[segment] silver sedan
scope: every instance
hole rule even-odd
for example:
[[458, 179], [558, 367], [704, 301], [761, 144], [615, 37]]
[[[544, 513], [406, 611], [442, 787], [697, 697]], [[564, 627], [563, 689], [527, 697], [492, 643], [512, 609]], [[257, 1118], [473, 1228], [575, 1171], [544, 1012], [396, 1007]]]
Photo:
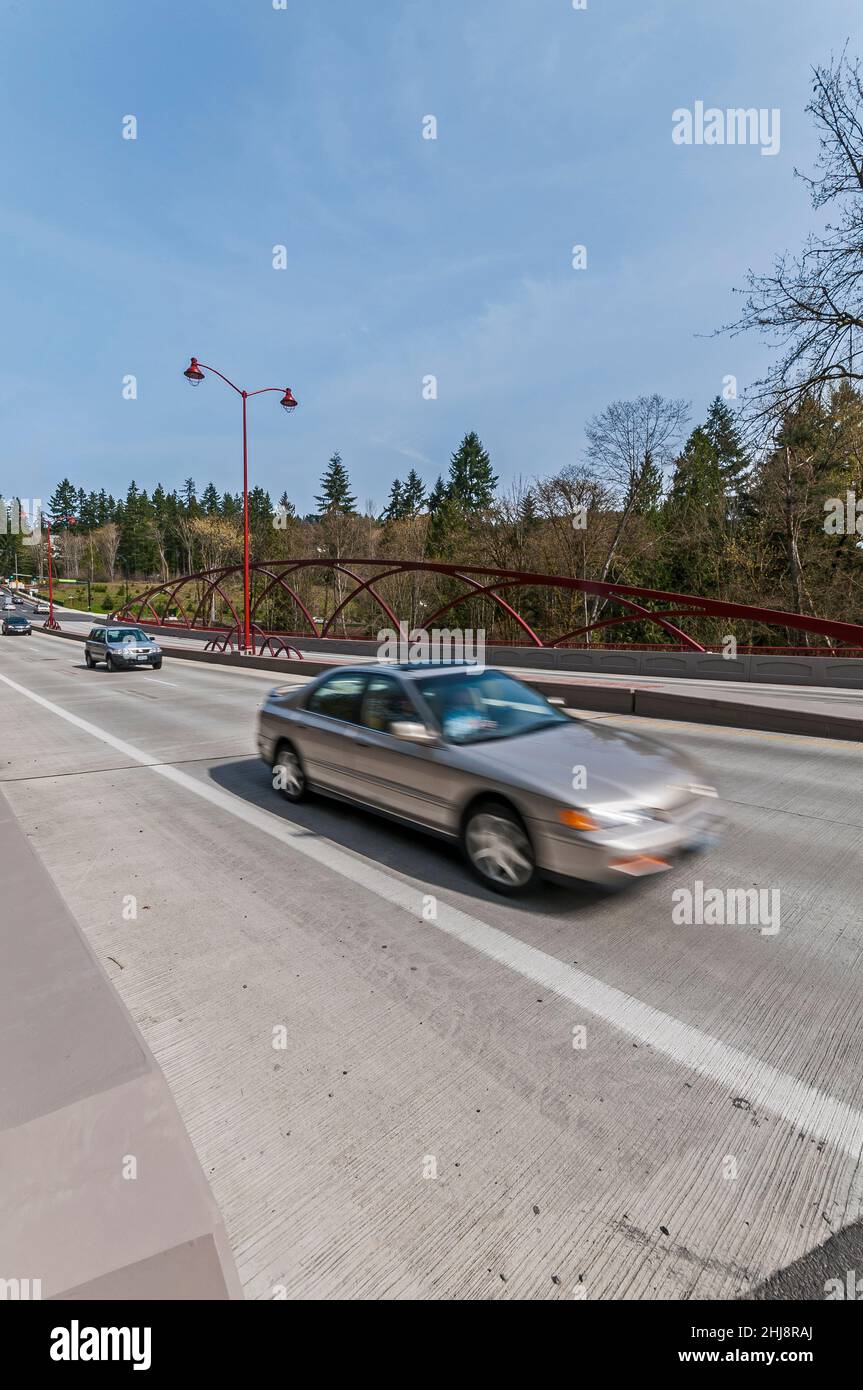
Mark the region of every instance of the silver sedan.
[[330, 670], [306, 686], [273, 689], [260, 709], [258, 736], [260, 755], [273, 771], [273, 785], [293, 802], [315, 790], [459, 842], [478, 879], [499, 892], [523, 891], [538, 875], [610, 885], [670, 868], [677, 854], [712, 841], [720, 823], [716, 792], [687, 758], [651, 739], [606, 724], [571, 718], [527, 685], [502, 670], [449, 665], [370, 665]]

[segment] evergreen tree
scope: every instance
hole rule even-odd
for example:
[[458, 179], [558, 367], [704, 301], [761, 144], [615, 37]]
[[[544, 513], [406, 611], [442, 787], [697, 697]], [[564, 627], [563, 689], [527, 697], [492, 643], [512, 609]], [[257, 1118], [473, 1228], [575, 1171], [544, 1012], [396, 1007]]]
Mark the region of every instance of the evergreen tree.
[[663, 476], [661, 468], [657, 465], [652, 456], [647, 454], [645, 464], [639, 475], [632, 508], [633, 514], [655, 518], [661, 505], [663, 488]]
[[716, 449], [705, 428], [699, 425], [692, 432], [676, 462], [670, 485], [668, 501], [672, 509], [701, 510], [720, 506], [723, 495], [723, 480]]
[[493, 474], [489, 456], [476, 433], [472, 431], [464, 436], [458, 450], [453, 454], [450, 465], [448, 485], [449, 495], [463, 511], [469, 515], [487, 510], [492, 504], [498, 480], [497, 476]]
[[273, 511], [272, 503], [269, 493], [259, 485], [249, 490], [249, 520], [250, 528], [260, 531], [268, 530], [272, 527]]
[[432, 490], [428, 498], [428, 508], [430, 515], [434, 516], [444, 505], [448, 498], [448, 491], [443, 478], [439, 475]]
[[683, 592], [708, 595], [718, 592], [722, 573], [722, 556], [727, 543], [725, 497], [722, 474], [716, 449], [705, 427], [699, 426], [693, 430], [676, 462], [662, 516], [665, 534], [666, 572], [665, 586]]
[[151, 504], [146, 490], [140, 491], [133, 480], [129, 486], [126, 498], [118, 512], [121, 535], [118, 557], [127, 574], [149, 574], [158, 567], [158, 552], [152, 532], [153, 513]]
[[197, 499], [195, 480], [191, 478], [187, 478], [184, 483], [181, 494], [187, 515], [190, 518], [199, 514], [199, 507]]
[[740, 514], [748, 510], [748, 491], [747, 482], [751, 461], [741, 440], [732, 409], [717, 395], [710, 406], [704, 430], [714, 449], [721, 474], [723, 487], [728, 499], [730, 514]]
[[349, 477], [340, 455], [337, 451], [330, 459], [327, 469], [321, 479], [321, 494], [315, 498], [319, 515], [335, 512], [353, 515], [356, 509], [356, 497], [351, 494]]
[[521, 511], [520, 522], [525, 531], [533, 531], [540, 521], [535, 495], [532, 489], [528, 489], [524, 495]]
[[67, 529], [66, 518], [77, 518], [78, 498], [78, 492], [68, 478], [64, 478], [62, 482], [56, 487], [49, 501], [48, 510], [49, 515], [57, 519], [53, 529], [58, 530]]
[[466, 510], [439, 476], [429, 499], [429, 523], [426, 535], [426, 551], [430, 556], [445, 560], [461, 551], [466, 529]]
[[85, 496], [82, 492], [79, 496], [78, 521], [82, 529], [89, 531], [94, 529], [100, 525], [99, 514], [99, 499], [96, 492], [92, 491]]
[[409, 517], [417, 516], [422, 510], [426, 500], [424, 484], [415, 469], [411, 467], [402, 490], [402, 501], [403, 515]]
[[218, 492], [213, 483], [211, 482], [205, 488], [200, 501], [201, 508], [205, 516], [215, 516], [219, 514], [220, 508], [220, 497]]
[[392, 483], [387, 504], [381, 516], [382, 522], [393, 522], [401, 520], [405, 515], [402, 485], [397, 477]]
[[284, 491], [279, 500], [278, 508], [281, 516], [287, 519], [296, 519], [296, 510], [293, 504], [290, 500], [286, 491]]

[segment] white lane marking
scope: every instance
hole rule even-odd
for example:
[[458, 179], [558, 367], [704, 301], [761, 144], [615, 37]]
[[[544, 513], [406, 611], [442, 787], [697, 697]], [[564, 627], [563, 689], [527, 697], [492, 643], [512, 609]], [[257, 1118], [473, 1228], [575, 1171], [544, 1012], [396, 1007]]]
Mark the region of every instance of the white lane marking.
[[160, 678], [158, 679], [150, 677], [150, 683], [157, 683], [157, 684], [170, 686], [174, 688], [180, 688], [177, 683], [165, 680]]
[[[549, 990], [668, 1057], [672, 1061], [717, 1083], [730, 1097], [744, 1097], [751, 1106], [771, 1112], [796, 1129], [831, 1143], [858, 1162], [863, 1148], [863, 1113], [842, 1101], [623, 992], [439, 900], [437, 921], [428, 923], [526, 979]], [[0, 682], [135, 762], [314, 861], [423, 921], [424, 894], [395, 878], [356, 854], [349, 854], [328, 841], [196, 779], [72, 713], [0, 674]]]

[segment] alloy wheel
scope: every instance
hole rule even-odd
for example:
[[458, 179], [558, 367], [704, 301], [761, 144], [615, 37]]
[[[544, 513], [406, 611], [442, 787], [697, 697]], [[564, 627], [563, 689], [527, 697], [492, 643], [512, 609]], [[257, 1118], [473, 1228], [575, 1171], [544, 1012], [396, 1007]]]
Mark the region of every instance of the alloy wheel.
[[298, 756], [292, 748], [283, 747], [278, 752], [274, 766], [275, 784], [289, 800], [296, 801], [301, 799], [304, 795], [306, 786], [305, 775]]
[[498, 811], [484, 810], [474, 815], [467, 826], [465, 842], [469, 860], [480, 876], [500, 888], [515, 890], [525, 887], [534, 875], [535, 861], [532, 847], [525, 831], [515, 818]]

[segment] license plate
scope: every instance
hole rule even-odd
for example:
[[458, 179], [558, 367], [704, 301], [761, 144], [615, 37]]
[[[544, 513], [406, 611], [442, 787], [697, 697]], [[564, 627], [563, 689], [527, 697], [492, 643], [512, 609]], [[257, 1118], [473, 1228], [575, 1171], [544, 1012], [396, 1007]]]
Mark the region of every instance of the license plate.
[[668, 869], [672, 866], [668, 860], [653, 856], [641, 855], [613, 861], [609, 864], [610, 868], [627, 875], [638, 877], [657, 873]]

